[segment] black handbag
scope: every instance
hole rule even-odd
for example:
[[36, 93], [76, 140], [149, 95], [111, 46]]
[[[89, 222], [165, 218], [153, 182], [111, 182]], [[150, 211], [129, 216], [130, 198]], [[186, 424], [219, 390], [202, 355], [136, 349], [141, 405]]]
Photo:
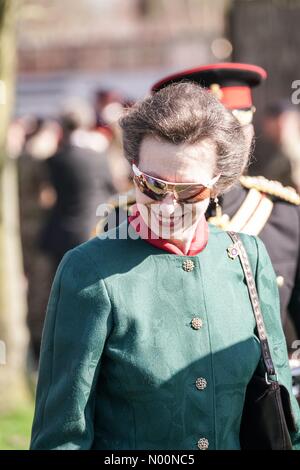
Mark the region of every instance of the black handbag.
[[268, 341], [255, 283], [246, 251], [244, 246], [238, 234], [234, 232], [227, 232], [235, 244], [231, 248], [231, 254], [233, 251], [234, 257], [238, 255], [243, 269], [256, 322], [256, 328], [260, 341], [262, 353], [261, 360], [254, 374], [247, 387], [246, 392], [240, 430], [240, 441], [241, 449], [256, 450], [256, 449], [267, 450], [291, 450], [292, 448], [290, 433], [297, 431], [290, 402], [290, 396], [288, 391], [283, 385], [279, 383], [270, 352]]

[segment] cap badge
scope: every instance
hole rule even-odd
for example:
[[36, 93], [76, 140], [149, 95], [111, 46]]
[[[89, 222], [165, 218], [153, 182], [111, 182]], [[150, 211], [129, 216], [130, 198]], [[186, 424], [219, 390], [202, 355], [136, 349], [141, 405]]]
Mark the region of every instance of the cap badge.
[[223, 93], [219, 84], [215, 83], [214, 83], [212, 84], [211, 84], [209, 88], [210, 88], [211, 92], [220, 100], [222, 99], [223, 95]]

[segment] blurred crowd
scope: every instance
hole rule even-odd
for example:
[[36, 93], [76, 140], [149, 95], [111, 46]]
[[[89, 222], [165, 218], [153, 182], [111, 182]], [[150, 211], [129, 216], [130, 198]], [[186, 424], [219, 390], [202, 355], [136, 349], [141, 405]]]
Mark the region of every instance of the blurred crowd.
[[273, 103], [266, 108], [262, 116], [261, 133], [258, 132], [255, 149], [255, 160], [249, 169], [249, 173], [254, 176], [261, 175], [271, 180], [281, 181], [282, 185], [294, 187], [300, 194], [300, 116], [299, 107], [292, 104], [290, 100], [280, 100]]
[[17, 159], [19, 182], [20, 227], [24, 269], [27, 287], [27, 323], [30, 334], [30, 344], [28, 362], [30, 369], [36, 370], [38, 362], [43, 322], [51, 285], [58, 265], [65, 252], [93, 236], [97, 222], [96, 210], [99, 205], [106, 202], [115, 193], [128, 191], [131, 187], [129, 166], [122, 154], [119, 128], [117, 124], [118, 119], [124, 108], [131, 103], [114, 90], [100, 90], [95, 93], [93, 103], [77, 98], [70, 99], [63, 104], [58, 115], [49, 118], [27, 115], [15, 118], [10, 127], [8, 138], [8, 149], [10, 157]]
[[[118, 119], [125, 108], [132, 103], [114, 90], [98, 90], [94, 95], [94, 101], [90, 103], [78, 98], [70, 99], [62, 105], [59, 115], [47, 118], [28, 115], [15, 118], [11, 124], [8, 137], [8, 149], [10, 157], [17, 159], [19, 180], [19, 196], [21, 235], [24, 269], [27, 286], [27, 323], [30, 334], [29, 362], [31, 369], [36, 370], [39, 357], [41, 337], [46, 307], [53, 278], [59, 262], [66, 251], [87, 240], [94, 235], [97, 222], [96, 210], [99, 204], [107, 202], [114, 195], [132, 189], [129, 164], [123, 157]], [[296, 107], [285, 101], [279, 101], [266, 109], [262, 117], [261, 130], [257, 135], [255, 157], [248, 171], [253, 175], [261, 175], [272, 180], [277, 180], [300, 191], [300, 113]]]

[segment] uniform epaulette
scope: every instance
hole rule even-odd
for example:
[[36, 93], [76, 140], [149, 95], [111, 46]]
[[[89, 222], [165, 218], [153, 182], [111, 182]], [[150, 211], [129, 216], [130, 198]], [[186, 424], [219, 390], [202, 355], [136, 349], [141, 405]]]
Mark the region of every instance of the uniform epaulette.
[[251, 176], [243, 176], [239, 179], [242, 186], [248, 189], [255, 189], [263, 193], [271, 195], [275, 197], [291, 203], [296, 205], [300, 205], [300, 196], [294, 188], [287, 186], [283, 186], [280, 182], [276, 181], [270, 180], [262, 176], [253, 177]]

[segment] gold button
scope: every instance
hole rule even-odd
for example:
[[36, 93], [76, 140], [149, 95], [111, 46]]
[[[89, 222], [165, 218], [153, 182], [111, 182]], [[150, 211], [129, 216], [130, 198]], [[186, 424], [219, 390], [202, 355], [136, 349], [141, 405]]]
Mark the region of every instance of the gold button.
[[282, 287], [284, 284], [285, 280], [283, 276], [277, 276], [277, 283], [278, 287]]
[[182, 266], [185, 271], [192, 271], [194, 268], [194, 262], [192, 260], [188, 259], [183, 262]]
[[197, 443], [199, 449], [202, 450], [207, 450], [209, 446], [209, 441], [205, 438], [200, 438]]
[[191, 320], [191, 325], [195, 330], [199, 330], [203, 326], [203, 322], [201, 318], [195, 317]]
[[198, 377], [195, 384], [197, 389], [200, 390], [204, 390], [207, 386], [207, 380], [205, 378], [201, 377], [199, 379]]

